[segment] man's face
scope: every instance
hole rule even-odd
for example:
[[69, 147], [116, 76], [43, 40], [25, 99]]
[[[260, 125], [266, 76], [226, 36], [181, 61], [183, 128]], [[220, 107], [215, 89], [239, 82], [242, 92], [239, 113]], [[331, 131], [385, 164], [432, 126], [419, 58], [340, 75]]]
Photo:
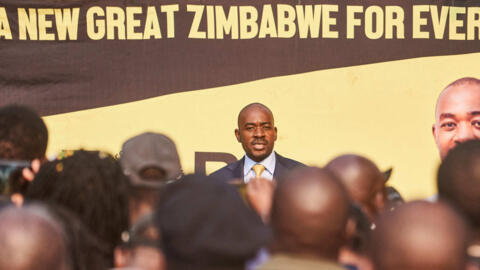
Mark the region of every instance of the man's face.
[[436, 112], [436, 120], [433, 126], [433, 134], [442, 159], [444, 159], [448, 152], [458, 144], [473, 139], [480, 139], [480, 86], [475, 84], [467, 84], [469, 83], [456, 86], [451, 86], [442, 92], [438, 100]]
[[273, 150], [274, 144], [277, 137], [277, 130], [275, 126], [272, 114], [267, 110], [259, 106], [252, 106], [243, 111], [240, 115], [238, 121], [238, 129], [235, 130], [235, 134], [237, 139], [241, 144], [248, 157], [257, 162], [261, 161], [270, 155]]

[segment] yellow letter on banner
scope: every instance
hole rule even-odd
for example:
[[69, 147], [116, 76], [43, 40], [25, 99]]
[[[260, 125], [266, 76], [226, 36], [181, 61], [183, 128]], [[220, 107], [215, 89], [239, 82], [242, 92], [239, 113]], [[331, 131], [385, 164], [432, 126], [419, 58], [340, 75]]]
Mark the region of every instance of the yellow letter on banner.
[[90, 39], [95, 40], [99, 40], [105, 37], [105, 20], [103, 19], [98, 19], [96, 22], [94, 18], [95, 15], [100, 16], [104, 16], [105, 14], [102, 8], [98, 7], [99, 6], [95, 6], [88, 9], [86, 16], [87, 30], [87, 34]]
[[465, 40], [465, 33], [458, 33], [457, 31], [459, 27], [463, 27], [463, 20], [458, 19], [458, 15], [461, 14], [465, 14], [466, 12], [466, 8], [464, 7], [450, 7], [449, 20], [449, 39], [452, 40]]
[[258, 12], [256, 8], [252, 6], [241, 6], [239, 7], [240, 27], [240, 38], [243, 39], [251, 39], [255, 37], [257, 35], [258, 31], [258, 26], [257, 22], [258, 16]]
[[347, 6], [347, 39], [354, 39], [355, 35], [355, 26], [360, 26], [361, 24], [361, 20], [356, 18], [355, 19], [355, 14], [358, 13], [362, 13], [363, 11], [363, 6]]
[[55, 40], [55, 34], [51, 33], [48, 33], [47, 30], [52, 28], [53, 22], [48, 20], [47, 20], [46, 16], [49, 15], [53, 15], [55, 10], [51, 9], [41, 8], [39, 9], [38, 10], [38, 24], [39, 36], [39, 40]]
[[29, 8], [29, 15], [27, 15], [25, 8], [18, 8], [19, 39], [22, 40], [26, 40], [27, 38], [27, 31], [31, 40], [37, 40], [38, 38], [37, 27], [37, 17], [36, 10], [32, 8]]
[[216, 29], [217, 39], [223, 39], [224, 34], [231, 34], [231, 39], [238, 39], [239, 35], [238, 11], [238, 6], [231, 6], [228, 13], [228, 16], [226, 15], [222, 6], [215, 6], [216, 22]]
[[6, 11], [4, 7], [0, 7], [0, 37], [2, 37], [2, 36], [6, 39], [7, 39], [11, 40], [12, 38], [11, 30], [10, 28], [8, 19]]
[[167, 38], [174, 38], [175, 36], [175, 23], [174, 16], [175, 12], [179, 11], [179, 5], [177, 4], [173, 4], [171, 5], [162, 5], [161, 10], [162, 13], [166, 13], [167, 19]]
[[309, 5], [304, 6], [302, 5], [297, 5], [296, 8], [298, 25], [299, 35], [300, 38], [308, 38], [308, 33], [310, 30], [310, 38], [318, 38], [319, 36], [320, 29], [321, 9], [321, 5], [313, 5], [315, 6]]
[[391, 39], [394, 37], [393, 30], [394, 26], [396, 29], [396, 34], [397, 32], [396, 38], [399, 39], [403, 39], [405, 38], [404, 31], [404, 11], [402, 7], [398, 6], [386, 6], [386, 12], [385, 10], [386, 15], [385, 22], [385, 38], [387, 39]]
[[467, 24], [468, 28], [467, 33], [467, 39], [470, 40], [474, 40], [476, 31], [478, 31], [478, 36], [480, 36], [480, 8], [478, 7], [469, 7], [468, 10], [468, 19]]
[[433, 26], [434, 34], [436, 39], [443, 39], [446, 27], [447, 20], [449, 11], [449, 7], [447, 6], [441, 6], [441, 12], [439, 16], [438, 11], [438, 7], [435, 5], [431, 5], [430, 8], [431, 17]]
[[127, 39], [130, 40], [138, 40], [142, 39], [142, 33], [138, 32], [135, 32], [135, 28], [140, 26], [141, 24], [140, 20], [139, 19], [135, 19], [135, 15], [143, 13], [142, 12], [142, 7], [137, 7], [129, 6], [131, 7], [126, 7], [126, 17], [127, 35]]
[[281, 38], [290, 38], [294, 36], [296, 32], [296, 28], [295, 21], [296, 16], [295, 9], [290, 5], [282, 4], [278, 4], [277, 7], [278, 29], [278, 37]]
[[199, 31], [201, 21], [203, 13], [204, 7], [203, 5], [187, 5], [187, 11], [190, 12], [195, 12], [194, 16], [190, 30], [188, 38], [205, 39], [206, 37], [206, 32], [204, 31]]
[[[378, 6], [370, 6], [366, 9], [365, 14], [365, 32], [366, 36], [370, 39], [378, 39], [382, 37], [384, 32], [384, 14], [382, 8]], [[373, 24], [373, 19], [374, 15], [376, 19], [376, 25]], [[374, 25], [375, 27], [375, 32], [374, 29]]]
[[325, 38], [338, 38], [339, 36], [338, 31], [335, 31], [331, 30], [331, 26], [336, 24], [336, 18], [332, 18], [331, 16], [331, 12], [338, 12], [338, 5], [323, 5], [322, 10], [322, 37]]
[[112, 40], [116, 39], [115, 38], [115, 29], [117, 29], [118, 37], [119, 40], [124, 40], [125, 38], [125, 13], [123, 9], [119, 7], [113, 6], [109, 6], [111, 7], [106, 7], [106, 13], [107, 35], [107, 39]]
[[429, 6], [427, 5], [414, 5], [413, 8], [413, 18], [412, 22], [413, 34], [413, 38], [416, 39], [428, 39], [429, 37], [429, 32], [421, 31], [421, 27], [427, 24], [427, 19], [422, 17], [422, 13], [424, 12], [428, 12], [429, 10]]
[[260, 27], [259, 34], [259, 38], [264, 38], [268, 35], [273, 38], [277, 38], [277, 32], [275, 18], [273, 12], [272, 7], [269, 3], [268, 5], [264, 5]]
[[58, 38], [60, 40], [66, 40], [67, 32], [70, 40], [77, 40], [78, 27], [79, 13], [80, 8], [72, 8], [74, 9], [65, 8], [62, 13], [62, 9], [55, 9], [55, 15], [56, 23]]
[[154, 39], [159, 39], [162, 37], [156, 9], [154, 6], [150, 6], [147, 8], [147, 12], [145, 26], [143, 37], [143, 39], [150, 39], [153, 35]]

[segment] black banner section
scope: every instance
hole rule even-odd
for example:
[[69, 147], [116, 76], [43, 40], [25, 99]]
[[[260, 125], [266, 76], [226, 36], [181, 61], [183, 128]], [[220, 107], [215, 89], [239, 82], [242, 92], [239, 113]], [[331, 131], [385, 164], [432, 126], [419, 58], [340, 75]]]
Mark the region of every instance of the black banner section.
[[311, 71], [418, 57], [471, 53], [480, 51], [480, 5], [467, 1], [340, 0], [336, 1], [317, 0], [277, 1], [244, 0], [240, 1], [215, 0], [209, 1], [106, 1], [0, 0], [0, 104], [19, 103], [31, 105], [43, 115], [55, 114], [122, 103], [169, 94], [235, 84], [269, 77], [294, 74]]

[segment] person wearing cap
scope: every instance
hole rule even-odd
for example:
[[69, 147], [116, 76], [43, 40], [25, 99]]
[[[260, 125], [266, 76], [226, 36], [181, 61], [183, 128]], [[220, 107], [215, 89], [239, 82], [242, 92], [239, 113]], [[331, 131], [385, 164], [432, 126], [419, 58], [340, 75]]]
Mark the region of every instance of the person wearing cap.
[[262, 104], [258, 103], [253, 103], [244, 107], [240, 112], [238, 116], [238, 127], [235, 131], [235, 135], [237, 139], [242, 145], [246, 155], [240, 160], [230, 164], [211, 174], [216, 177], [225, 181], [230, 181], [233, 179], [240, 179], [247, 183], [253, 178], [277, 179], [281, 177], [290, 170], [303, 164], [297, 161], [283, 157], [273, 151], [275, 142], [277, 138], [277, 128], [275, 127], [273, 114], [269, 108]]
[[165, 135], [151, 132], [141, 134], [129, 139], [123, 144], [120, 156], [120, 162], [125, 175], [127, 175], [130, 181], [130, 185], [132, 190], [130, 200], [130, 224], [134, 224], [138, 219], [144, 215], [152, 212], [158, 196], [158, 189], [171, 182], [176, 180], [182, 176], [182, 171], [180, 161], [176, 147], [173, 141]]

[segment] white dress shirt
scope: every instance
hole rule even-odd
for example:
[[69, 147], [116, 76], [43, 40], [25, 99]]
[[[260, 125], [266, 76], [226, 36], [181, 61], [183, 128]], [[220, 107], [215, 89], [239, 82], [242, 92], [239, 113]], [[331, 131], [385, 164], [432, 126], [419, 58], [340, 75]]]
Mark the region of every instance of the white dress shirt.
[[268, 179], [272, 181], [275, 168], [276, 160], [275, 152], [273, 150], [272, 153], [266, 158], [260, 162], [256, 162], [251, 159], [246, 155], [244, 157], [244, 179], [245, 183], [248, 183], [251, 178], [255, 178], [256, 177], [255, 173], [252, 168], [255, 164], [262, 164], [265, 168], [265, 169], [262, 173], [261, 177]]

